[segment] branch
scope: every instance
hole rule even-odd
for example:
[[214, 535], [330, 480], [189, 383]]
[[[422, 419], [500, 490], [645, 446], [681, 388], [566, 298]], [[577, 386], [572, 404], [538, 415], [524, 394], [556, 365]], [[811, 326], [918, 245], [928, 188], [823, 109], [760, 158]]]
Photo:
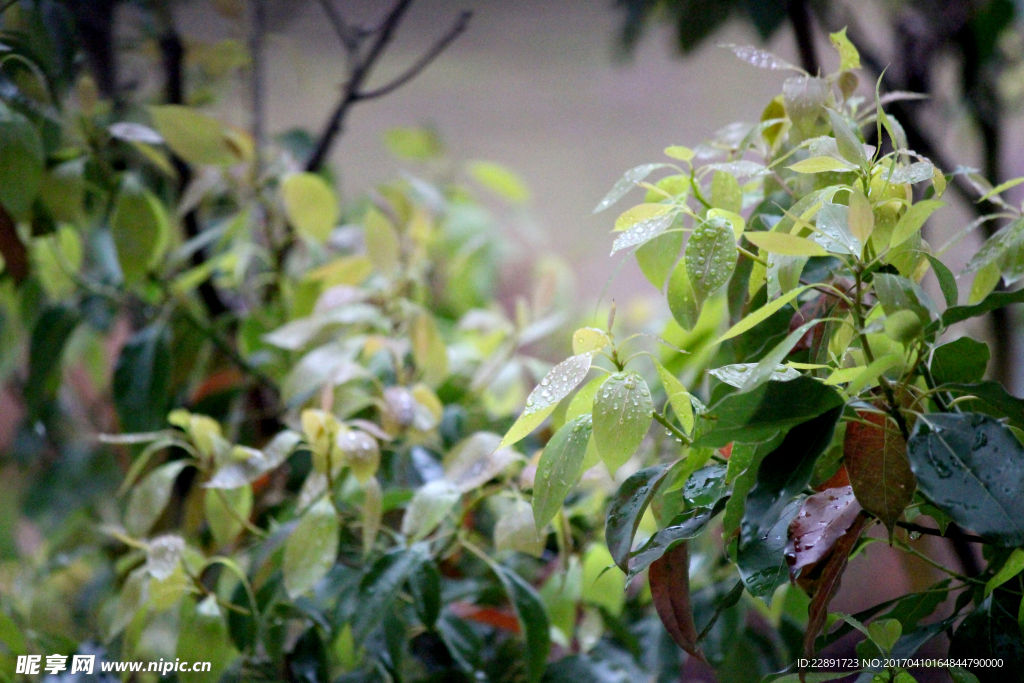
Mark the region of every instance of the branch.
[[801, 61], [801, 65], [809, 74], [814, 75], [818, 74], [820, 69], [814, 44], [812, 20], [808, 5], [807, 0], [788, 0], [786, 4], [786, 11], [793, 28]]
[[928, 527], [908, 522], [897, 521], [896, 525], [909, 531], [927, 535], [950, 539], [955, 539], [971, 543], [986, 544], [989, 543], [979, 536], [965, 533], [953, 524], [948, 526], [945, 533], [938, 529]]
[[461, 13], [456, 21], [446, 34], [441, 38], [415, 63], [403, 74], [384, 86], [371, 91], [358, 93], [358, 100], [368, 100], [384, 96], [397, 89], [417, 76], [466, 30], [472, 15], [472, 11], [466, 10]]
[[332, 0], [319, 0], [321, 6], [337, 36], [345, 48], [350, 54], [355, 52], [358, 47], [358, 38], [354, 35], [352, 30], [348, 25], [344, 18], [334, 5]]

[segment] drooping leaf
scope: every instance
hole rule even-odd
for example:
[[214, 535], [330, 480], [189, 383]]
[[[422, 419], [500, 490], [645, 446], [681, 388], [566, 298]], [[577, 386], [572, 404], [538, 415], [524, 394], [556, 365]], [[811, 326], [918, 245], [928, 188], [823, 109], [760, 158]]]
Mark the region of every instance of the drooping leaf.
[[708, 410], [708, 424], [712, 429], [698, 438], [694, 445], [700, 447], [721, 448], [733, 441], [752, 443], [763, 441], [781, 431], [812, 419], [842, 405], [843, 399], [835, 390], [810, 377], [802, 376], [787, 382], [769, 382], [750, 392], [730, 394]]
[[712, 508], [697, 508], [682, 512], [670, 521], [666, 527], [658, 531], [642, 546], [629, 557], [627, 578], [631, 579], [648, 567], [655, 561], [680, 543], [697, 536], [708, 526], [715, 512]]
[[847, 532], [861, 512], [861, 506], [856, 499], [850, 486], [835, 488], [828, 488], [807, 498], [803, 503], [798, 514], [789, 525], [788, 533], [789, 541], [786, 552], [786, 557], [791, 575], [794, 579], [804, 567], [815, 564], [824, 558], [832, 549], [837, 540]]
[[950, 413], [946, 414], [930, 414], [919, 418], [908, 444], [908, 456], [920, 488], [926, 497], [963, 527], [970, 529], [1000, 545], [1013, 548], [1024, 544], [1024, 498], [1019, 495], [1024, 486], [1024, 449], [1008, 427], [988, 416], [975, 413]]
[[1010, 305], [1024, 302], [1024, 289], [1011, 292], [994, 292], [985, 297], [982, 302], [970, 305], [949, 307], [942, 315], [941, 324], [946, 327], [967, 319], [983, 315], [993, 310], [1004, 308]]
[[680, 260], [670, 275], [667, 287], [667, 301], [673, 317], [678, 324], [685, 330], [690, 331], [697, 325], [702, 308], [699, 304], [690, 281], [685, 260]]
[[524, 411], [502, 439], [501, 447], [511, 446], [526, 436], [544, 421], [554, 410], [558, 403], [570, 393], [585, 378], [591, 367], [592, 354], [587, 353], [573, 356], [558, 364], [542, 379], [540, 384], [531, 393], [527, 399]]
[[977, 382], [982, 379], [987, 368], [990, 357], [989, 345], [969, 337], [962, 337], [953, 341], [937, 346], [933, 351], [930, 367], [931, 374], [936, 384]]
[[635, 167], [626, 172], [615, 184], [605, 197], [596, 206], [593, 213], [601, 212], [617, 202], [639, 183], [654, 171], [663, 168], [669, 168], [671, 164], [659, 163], [653, 163]]
[[635, 452], [645, 437], [652, 421], [653, 406], [650, 392], [643, 378], [633, 372], [621, 372], [608, 377], [594, 398], [593, 425], [595, 443], [603, 460], [611, 472], [617, 471]]
[[928, 259], [939, 283], [947, 308], [957, 306], [959, 294], [957, 284], [955, 278], [949, 268], [933, 255], [925, 253], [925, 255]]
[[906, 455], [906, 443], [896, 426], [886, 417], [877, 413], [862, 411], [857, 413], [862, 421], [852, 421], [847, 424], [844, 442], [844, 461], [854, 493], [860, 504], [870, 513], [882, 521], [891, 535], [897, 521], [911, 501], [916, 487], [916, 482]]
[[170, 499], [174, 482], [183, 469], [191, 464], [186, 460], [177, 460], [158, 467], [141, 480], [132, 490], [125, 513], [125, 526], [128, 532], [137, 538], [144, 537], [163, 513]]
[[527, 680], [533, 683], [540, 680], [544, 672], [550, 647], [549, 620], [543, 604], [533, 587], [513, 571], [500, 565], [493, 566], [511, 601], [526, 642]]
[[538, 462], [534, 485], [532, 506], [537, 529], [542, 529], [555, 515], [571, 489], [576, 483], [583, 470], [584, 459], [593, 429], [592, 418], [588, 413], [566, 423], [551, 439], [545, 447]]
[[683, 231], [670, 231], [663, 233], [644, 243], [636, 252], [636, 258], [639, 266], [644, 275], [652, 285], [661, 290], [664, 286], [677, 260], [683, 244], [684, 235]]
[[667, 466], [663, 464], [649, 467], [636, 472], [625, 480], [612, 498], [606, 520], [605, 537], [608, 548], [616, 565], [626, 572], [635, 534], [641, 519], [651, 500], [664, 480]]
[[170, 393], [171, 355], [168, 329], [161, 322], [154, 322], [131, 336], [121, 351], [112, 380], [113, 397], [122, 429], [127, 432], [144, 432], [153, 431], [162, 427], [170, 406]]
[[328, 573], [334, 565], [338, 553], [340, 523], [337, 513], [329, 499], [324, 497], [305, 511], [285, 544], [283, 564], [284, 584], [289, 597], [293, 599], [307, 592]]
[[684, 253], [684, 260], [686, 271], [698, 309], [715, 292], [727, 283], [735, 267], [738, 254], [732, 226], [721, 218], [707, 222], [694, 230], [687, 243]]
[[[793, 500], [809, 483], [817, 457], [828, 447], [842, 410], [841, 406], [837, 406], [791, 428], [780, 445], [762, 460], [757, 472], [757, 481], [746, 497], [744, 518], [741, 523], [738, 551], [738, 567], [748, 590], [754, 595], [761, 596], [770, 595], [785, 579], [787, 573], [784, 552], [787, 537], [786, 528], [799, 509], [792, 506]], [[783, 521], [786, 527], [778, 528]]]
[[687, 543], [683, 541], [650, 565], [648, 577], [653, 601], [657, 612], [666, 629], [678, 645], [690, 655], [703, 660], [704, 658], [697, 643], [697, 633], [691, 605], [689, 579], [689, 555]]
[[130, 285], [138, 283], [158, 265], [166, 249], [169, 237], [169, 226], [165, 208], [156, 196], [144, 187], [134, 175], [128, 174], [119, 186], [110, 225], [118, 259], [125, 282]]
[[337, 222], [339, 215], [338, 201], [333, 190], [319, 175], [304, 172], [292, 174], [284, 179], [281, 189], [286, 213], [289, 221], [299, 233], [317, 242], [324, 242]]

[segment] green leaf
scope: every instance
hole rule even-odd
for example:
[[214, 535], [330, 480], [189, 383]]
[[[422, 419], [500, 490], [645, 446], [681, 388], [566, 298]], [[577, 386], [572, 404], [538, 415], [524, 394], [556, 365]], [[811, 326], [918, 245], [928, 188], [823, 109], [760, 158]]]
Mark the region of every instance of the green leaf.
[[692, 432], [694, 425], [693, 407], [690, 395], [680, 381], [666, 368], [659, 362], [655, 361], [654, 364], [670, 405], [681, 425], [684, 432], [688, 434]]
[[738, 254], [734, 235], [731, 225], [723, 219], [714, 219], [695, 229], [687, 243], [684, 255], [686, 271], [698, 309], [716, 291], [727, 283], [735, 267]]
[[542, 529], [555, 515], [571, 489], [576, 483], [582, 473], [584, 459], [593, 429], [591, 415], [584, 414], [567, 423], [557, 431], [545, 447], [538, 463], [534, 484], [532, 505], [537, 530]]
[[168, 219], [163, 205], [155, 195], [144, 188], [134, 175], [127, 175], [120, 184], [110, 223], [111, 231], [117, 251], [118, 259], [125, 282], [130, 285], [140, 283], [146, 275], [158, 266], [166, 250], [169, 237]]
[[223, 547], [234, 541], [244, 528], [242, 520], [248, 520], [252, 510], [253, 502], [252, 486], [244, 486], [239, 488], [229, 489], [207, 488], [204, 497], [205, 516], [212, 535], [217, 545]]
[[828, 113], [839, 152], [846, 161], [863, 169], [867, 168], [868, 164], [863, 145], [850, 125], [844, 117], [832, 109], [827, 109]]
[[624, 572], [628, 572], [628, 563], [637, 527], [652, 498], [664, 481], [667, 465], [661, 464], [642, 469], [628, 477], [622, 484], [611, 499], [606, 520], [605, 539], [612, 558], [617, 566]]
[[404, 585], [419, 569], [428, 558], [427, 550], [423, 544], [415, 544], [409, 548], [399, 547], [394, 549], [381, 557], [366, 571], [360, 584], [357, 602], [358, 607], [352, 618], [352, 630], [355, 643], [360, 645], [382, 620], [384, 615], [395, 601]]
[[[614, 254], [621, 250], [638, 245], [644, 245], [662, 235], [677, 221], [677, 214], [663, 214], [650, 218], [641, 219], [632, 224], [615, 238], [610, 255]], [[663, 207], [665, 205], [640, 205], [640, 207], [649, 206]], [[680, 238], [683, 233], [679, 232]]]
[[414, 540], [418, 540], [429, 534], [443, 521], [456, 505], [461, 497], [461, 492], [455, 485], [444, 479], [437, 479], [427, 483], [418, 489], [406, 509], [402, 522], [402, 533]]
[[927, 219], [938, 209], [945, 206], [945, 202], [937, 200], [922, 200], [910, 206], [894, 227], [889, 244], [890, 249], [900, 245], [919, 231]]
[[494, 547], [496, 551], [515, 551], [525, 553], [538, 558], [542, 556], [545, 546], [546, 536], [539, 533], [535, 523], [534, 516], [530, 504], [520, 499], [509, 505], [501, 514], [494, 526], [493, 535]]
[[788, 381], [800, 375], [796, 370], [782, 365], [783, 362], [796, 345], [815, 325], [820, 324], [819, 320], [811, 320], [792, 331], [757, 363], [746, 375], [745, 380], [740, 388], [741, 392], [751, 391], [769, 380], [780, 381]]
[[421, 161], [440, 156], [443, 152], [443, 147], [436, 133], [428, 129], [412, 127], [396, 127], [384, 131], [383, 139], [390, 152], [400, 159]]
[[594, 353], [603, 349], [611, 343], [610, 339], [604, 331], [595, 328], [585, 327], [576, 330], [573, 334], [573, 351], [574, 355], [578, 355], [586, 353]]
[[307, 509], [300, 518], [298, 524], [289, 536], [285, 544], [283, 564], [284, 583], [287, 594], [292, 600], [312, 589], [333, 568], [338, 552], [340, 524], [337, 513], [328, 497], [324, 497]]
[[170, 379], [172, 366], [168, 329], [158, 321], [132, 335], [121, 350], [112, 380], [112, 392], [122, 430], [128, 432], [144, 432], [153, 431], [163, 427], [170, 407]]
[[140, 481], [132, 490], [124, 516], [126, 529], [133, 537], [140, 538], [145, 537], [161, 515], [169, 502], [175, 480], [184, 468], [192, 464], [187, 460], [176, 460], [156, 468]]
[[651, 424], [653, 407], [651, 396], [645, 381], [636, 372], [620, 372], [609, 377], [594, 398], [593, 423], [594, 437], [597, 448], [610, 472], [615, 472], [632, 456], [643, 440]]
[[581, 598], [587, 604], [602, 608], [615, 617], [621, 615], [625, 601], [625, 576], [614, 568], [614, 563], [609, 551], [601, 542], [593, 542], [584, 553], [582, 564]]
[[660, 290], [663, 288], [679, 256], [683, 244], [684, 234], [681, 230], [663, 233], [644, 243], [635, 253], [638, 264], [641, 270], [650, 283]]
[[908, 444], [908, 454], [913, 471], [925, 496], [962, 526], [972, 530], [1000, 545], [1014, 547], [1024, 544], [1024, 499], [1018, 493], [1024, 489], [1024, 449], [1007, 427], [991, 417], [974, 413], [927, 414], [919, 418]]
[[990, 359], [990, 352], [987, 344], [968, 337], [963, 337], [939, 346], [933, 350], [930, 366], [930, 370], [936, 384], [957, 383], [970, 383], [979, 381], [983, 378]]
[[831, 156], [819, 156], [805, 159], [794, 164], [788, 167], [789, 169], [799, 173], [812, 174], [827, 172], [847, 172], [855, 170], [855, 166]]
[[1001, 271], [997, 263], [989, 263], [979, 269], [976, 273], [972, 283], [968, 298], [968, 304], [976, 304], [986, 298], [998, 285], [1002, 277]]
[[218, 121], [191, 108], [177, 105], [148, 106], [154, 125], [172, 151], [190, 165], [228, 165], [237, 161], [226, 141], [224, 126]]
[[527, 681], [535, 683], [543, 676], [550, 647], [549, 620], [543, 604], [534, 589], [515, 572], [500, 565], [492, 565], [511, 601], [526, 642]]
[[441, 608], [441, 599], [442, 581], [440, 573], [434, 562], [424, 561], [409, 578], [409, 585], [417, 615], [423, 624], [429, 628], [433, 627], [440, 614]]
[[940, 316], [938, 308], [934, 301], [919, 284], [910, 279], [888, 273], [875, 273], [873, 280], [875, 293], [887, 315], [892, 315], [902, 310], [909, 310], [914, 312], [923, 323], [929, 323], [933, 315]]
[[[375, 208], [371, 208], [366, 213], [363, 219], [366, 253], [376, 269], [385, 274], [389, 275], [393, 273], [400, 263], [401, 249], [398, 233], [385, 215]], [[326, 235], [333, 226], [333, 220], [326, 228]]]
[[221, 675], [239, 654], [232, 643], [224, 618], [216, 600], [216, 596], [211, 594], [197, 604], [193, 598], [186, 598], [182, 603], [175, 656], [185, 661], [209, 663], [210, 667], [208, 671], [195, 672], [181, 670], [177, 675], [181, 683], [203, 683], [219, 680]]
[[[1024, 645], [1017, 616], [1019, 597], [995, 593], [990, 595], [971, 613], [961, 623], [954, 633], [949, 646], [948, 657], [956, 659], [969, 659], [975, 661], [986, 659], [1000, 660], [1002, 667], [1000, 671], [1020, 671], [1024, 665]], [[1004, 680], [1000, 674], [992, 675], [993, 669], [971, 667], [981, 680]]]
[[27, 652], [27, 645], [24, 634], [11, 617], [4, 609], [0, 609], [0, 643], [3, 643], [11, 654], [15, 656], [22, 655]]
[[667, 552], [683, 541], [696, 537], [708, 526], [714, 514], [714, 510], [710, 508], [696, 508], [685, 510], [674, 517], [666, 527], [658, 531], [641, 547], [630, 555], [628, 566], [627, 582], [648, 567]]
[[875, 225], [873, 210], [869, 201], [859, 190], [853, 190], [849, 195], [848, 226], [851, 234], [862, 246], [867, 243], [873, 232]]
[[934, 255], [926, 253], [925, 255], [932, 267], [941, 289], [947, 308], [957, 306], [959, 294], [955, 277], [946, 265]]
[[0, 101], [0, 203], [16, 219], [27, 218], [33, 203], [41, 188], [44, 171], [44, 150], [42, 141], [35, 127], [24, 115], [9, 108]]
[[473, 161], [466, 166], [471, 177], [482, 186], [507, 200], [519, 204], [524, 204], [529, 201], [531, 195], [529, 190], [518, 175], [506, 167], [496, 163], [487, 161]]
[[660, 163], [653, 163], [635, 167], [626, 172], [615, 184], [605, 197], [600, 201], [592, 212], [596, 214], [610, 207], [622, 198], [640, 182], [654, 171], [663, 168], [670, 168], [672, 164]]
[[747, 232], [744, 236], [751, 243], [771, 253], [792, 256], [827, 256], [828, 252], [819, 244], [809, 239], [787, 233], [775, 232]]
[[861, 68], [859, 52], [846, 35], [846, 26], [841, 30], [830, 34], [830, 40], [840, 56], [840, 70], [857, 69]]
[[669, 146], [664, 149], [664, 154], [672, 158], [688, 162], [693, 159], [695, 154], [693, 150], [684, 146]]
[[959, 667], [951, 667], [947, 670], [953, 683], [980, 683], [979, 678], [969, 671]]
[[414, 315], [410, 328], [410, 340], [416, 365], [421, 370], [423, 382], [431, 386], [438, 386], [448, 375], [448, 358], [447, 347], [438, 329], [433, 316], [428, 311], [420, 310]]
[[[614, 224], [614, 231], [618, 232], [627, 231], [640, 223], [645, 227], [655, 224], [658, 219], [666, 219], [668, 214], [676, 208], [669, 204], [655, 203], [644, 203], [631, 207], [618, 216]], [[662, 220], [663, 228], [672, 222], [670, 220], [666, 221]]]
[[[762, 597], [771, 595], [775, 588], [787, 579], [787, 566], [784, 556], [788, 527], [800, 505], [794, 505], [794, 499], [809, 484], [816, 459], [830, 444], [835, 427], [842, 412], [842, 406], [838, 405], [790, 429], [779, 446], [762, 460], [758, 468], [757, 481], [746, 497], [744, 518], [741, 523], [737, 560], [741, 577], [752, 595]], [[791, 386], [798, 381], [794, 381], [781, 386]]]
[[985, 585], [985, 596], [991, 595], [992, 591], [1016, 577], [1024, 571], [1024, 549], [1014, 549], [1001, 568]]
[[852, 421], [847, 424], [843, 447], [844, 461], [854, 493], [862, 506], [885, 525], [891, 536], [896, 523], [912, 500], [916, 484], [906, 453], [906, 443], [894, 423], [884, 416], [862, 410], [858, 417], [866, 422]]
[[967, 319], [980, 316], [994, 310], [1006, 307], [1013, 304], [1024, 303], [1024, 289], [1011, 292], [995, 292], [989, 295], [980, 303], [964, 306], [957, 306], [949, 308], [942, 314], [942, 326], [947, 327]]
[[717, 170], [713, 173], [711, 188], [711, 206], [737, 214], [742, 210], [742, 191], [737, 180], [732, 174]]
[[304, 172], [290, 175], [285, 178], [281, 188], [285, 211], [289, 221], [299, 233], [312, 240], [321, 243], [325, 241], [338, 220], [340, 212], [337, 199], [333, 190], [319, 175]]
[[592, 354], [585, 353], [571, 357], [553, 367], [528, 397], [524, 411], [503, 438], [500, 447], [504, 448], [512, 445], [524, 438], [545, 420], [555, 409], [560, 401], [571, 393], [583, 380], [589, 372], [592, 361]]
[[940, 386], [939, 389], [977, 397], [978, 401], [967, 399], [958, 404], [968, 409], [992, 415], [1000, 418], [1004, 417], [1009, 418], [1009, 423], [1024, 430], [1024, 400], [1010, 394], [1001, 383], [991, 380], [979, 382], [966, 384], [949, 384]]
[[732, 327], [715, 342], [717, 344], [737, 336], [753, 328], [776, 313], [809, 288], [812, 285], [805, 285], [792, 290], [752, 312], [747, 315]]
[[702, 307], [698, 302], [689, 279], [685, 260], [681, 260], [675, 267], [669, 279], [667, 289], [667, 301], [674, 320], [685, 330], [690, 331], [696, 326], [699, 319]]
[[810, 377], [803, 376], [788, 382], [769, 382], [750, 392], [729, 394], [718, 403], [709, 408], [705, 423], [712, 428], [696, 440], [693, 446], [700, 447], [721, 448], [733, 441], [744, 443], [754, 443], [766, 440], [776, 433], [817, 417], [843, 404], [843, 399], [835, 390]]
[[33, 328], [29, 346], [28, 369], [29, 373], [24, 391], [25, 400], [32, 416], [37, 419], [48, 403], [54, 399], [61, 381], [64, 350], [81, 319], [77, 311], [67, 305], [52, 305], [43, 310]]

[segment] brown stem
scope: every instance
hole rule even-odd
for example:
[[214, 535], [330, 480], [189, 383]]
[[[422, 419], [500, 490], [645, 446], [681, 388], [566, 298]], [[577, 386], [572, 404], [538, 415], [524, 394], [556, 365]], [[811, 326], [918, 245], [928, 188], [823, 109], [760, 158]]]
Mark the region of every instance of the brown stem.
[[814, 43], [812, 19], [807, 0], [788, 0], [786, 4], [786, 11], [793, 28], [800, 56], [801, 66], [812, 75], [816, 75], [820, 70]]

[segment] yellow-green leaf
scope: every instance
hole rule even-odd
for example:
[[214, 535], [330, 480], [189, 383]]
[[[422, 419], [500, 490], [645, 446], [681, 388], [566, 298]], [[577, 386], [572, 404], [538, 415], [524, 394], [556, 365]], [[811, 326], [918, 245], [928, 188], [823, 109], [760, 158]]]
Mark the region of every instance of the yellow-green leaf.
[[990, 263], [977, 271], [971, 286], [968, 303], [972, 305], [980, 302], [993, 291], [998, 284], [1002, 276], [998, 263]]
[[687, 162], [691, 161], [695, 154], [693, 150], [684, 146], [670, 146], [664, 149], [664, 154], [669, 157]]
[[421, 128], [398, 127], [387, 130], [383, 136], [385, 144], [394, 155], [400, 158], [412, 160], [423, 160], [438, 156], [442, 153], [443, 148], [437, 135], [432, 131]]
[[889, 248], [898, 246], [918, 232], [926, 220], [935, 211], [945, 205], [945, 202], [938, 200], [923, 200], [909, 207], [897, 223], [890, 238]]
[[306, 273], [305, 279], [311, 281], [321, 281], [324, 290], [339, 285], [357, 285], [363, 282], [373, 271], [373, 265], [368, 257], [361, 255], [350, 255], [341, 257]]
[[444, 380], [448, 372], [448, 363], [447, 348], [438, 330], [432, 315], [425, 311], [420, 311], [414, 316], [410, 331], [410, 339], [412, 343], [414, 357], [417, 367], [423, 372], [423, 381], [429, 385], [434, 386]]
[[846, 35], [846, 26], [842, 30], [830, 34], [830, 39], [833, 45], [838, 52], [840, 57], [840, 70], [857, 69], [861, 67], [859, 52]]
[[307, 592], [329, 572], [335, 561], [338, 549], [340, 524], [334, 507], [328, 498], [324, 497], [305, 511], [286, 542], [284, 551], [283, 566], [284, 585], [288, 596], [293, 599]]
[[503, 448], [514, 444], [529, 434], [554, 411], [560, 401], [568, 395], [587, 375], [591, 366], [592, 354], [586, 353], [572, 356], [554, 367], [541, 381], [540, 385], [533, 390], [527, 399], [524, 411], [503, 438], [499, 447]]
[[390, 274], [398, 267], [400, 258], [400, 245], [398, 233], [386, 216], [376, 209], [371, 208], [364, 218], [364, 236], [367, 255], [379, 271], [386, 274]]
[[834, 157], [828, 156], [819, 156], [802, 160], [788, 167], [789, 169], [800, 173], [811, 174], [826, 172], [846, 172], [856, 170], [853, 166]]
[[282, 184], [282, 195], [286, 214], [290, 223], [303, 235], [317, 242], [325, 241], [338, 220], [339, 212], [338, 202], [333, 190], [320, 176], [310, 173], [296, 173], [287, 177]]
[[788, 304], [812, 285], [805, 285], [792, 290], [747, 315], [718, 339], [715, 343], [717, 344], [746, 332], [765, 320]]
[[248, 520], [252, 510], [253, 498], [251, 485], [247, 484], [241, 487], [232, 489], [206, 489], [204, 497], [205, 516], [212, 535], [217, 545], [221, 547], [229, 544], [234, 541], [244, 528], [244, 520]]
[[771, 253], [790, 256], [826, 256], [828, 252], [819, 244], [809, 239], [787, 233], [775, 232], [746, 232], [745, 237], [751, 243]]
[[860, 192], [855, 190], [851, 192], [849, 201], [848, 224], [851, 234], [858, 240], [861, 245], [866, 245], [874, 229], [874, 216], [872, 207], [868, 199]]
[[644, 203], [632, 207], [619, 215], [615, 222], [614, 227], [614, 231], [622, 231], [627, 230], [638, 223], [662, 216], [666, 214], [673, 209], [672, 205], [655, 203]]
[[595, 328], [585, 327], [577, 330], [573, 335], [573, 352], [575, 356], [584, 353], [590, 353], [599, 351], [610, 344], [610, 340], [606, 334], [601, 330]]
[[530, 198], [529, 190], [517, 174], [502, 165], [486, 161], [475, 161], [468, 164], [468, 172], [479, 184], [506, 199], [519, 204], [526, 203]]
[[694, 416], [690, 395], [680, 381], [666, 368], [660, 363], [655, 361], [655, 366], [660, 380], [663, 386], [670, 404], [684, 431], [689, 434], [694, 426]]
[[149, 106], [149, 112], [157, 129], [170, 149], [178, 156], [188, 163], [194, 165], [228, 165], [237, 161], [226, 141], [224, 126], [217, 120], [188, 107], [177, 105]]

